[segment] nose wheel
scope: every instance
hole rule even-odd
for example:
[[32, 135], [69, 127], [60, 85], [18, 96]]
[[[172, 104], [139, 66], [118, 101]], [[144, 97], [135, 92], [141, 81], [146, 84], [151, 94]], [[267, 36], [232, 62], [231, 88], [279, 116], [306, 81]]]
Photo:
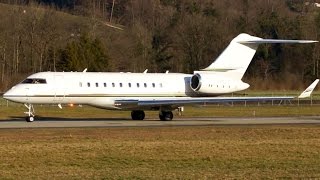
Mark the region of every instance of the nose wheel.
[[26, 121], [29, 122], [33, 122], [34, 121], [34, 117], [32, 116], [30, 117], [26, 117]]
[[33, 122], [35, 120], [34, 116], [35, 118], [34, 112], [35, 114], [34, 108], [32, 104], [24, 104], [26, 108], [27, 106], [28, 111], [24, 113], [28, 115], [26, 118], [27, 123], [28, 122]]

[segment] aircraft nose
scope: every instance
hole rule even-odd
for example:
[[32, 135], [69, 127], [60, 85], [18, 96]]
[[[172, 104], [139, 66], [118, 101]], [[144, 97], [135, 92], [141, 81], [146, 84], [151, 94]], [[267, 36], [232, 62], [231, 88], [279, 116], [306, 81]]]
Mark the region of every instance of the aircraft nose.
[[15, 88], [14, 87], [4, 93], [3, 96], [4, 99], [14, 101], [16, 93], [15, 95]]
[[9, 100], [10, 100], [10, 95], [11, 93], [12, 95], [11, 90], [6, 91], [3, 95], [3, 98]]

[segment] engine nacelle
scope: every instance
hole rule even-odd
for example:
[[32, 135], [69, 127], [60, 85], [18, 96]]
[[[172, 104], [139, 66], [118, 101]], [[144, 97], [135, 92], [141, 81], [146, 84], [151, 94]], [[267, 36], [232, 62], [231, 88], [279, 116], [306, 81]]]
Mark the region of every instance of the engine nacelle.
[[192, 90], [199, 93], [210, 94], [221, 94], [230, 93], [247, 89], [249, 86], [249, 84], [245, 83], [240, 80], [236, 80], [227, 78], [222, 76], [219, 76], [215, 74], [205, 73], [196, 73], [191, 77], [190, 82], [190, 86]]
[[202, 82], [202, 78], [200, 74], [196, 74], [192, 76], [190, 81], [190, 85], [191, 89], [195, 91], [199, 91], [200, 87], [201, 89]]

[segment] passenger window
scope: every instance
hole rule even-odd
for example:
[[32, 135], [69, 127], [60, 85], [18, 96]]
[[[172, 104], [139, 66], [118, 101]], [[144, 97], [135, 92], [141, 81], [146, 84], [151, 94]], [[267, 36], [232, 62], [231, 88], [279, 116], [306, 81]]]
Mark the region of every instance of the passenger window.
[[82, 87], [82, 82], [79, 82], [79, 86]]
[[128, 87], [131, 87], [131, 83], [128, 83]]
[[163, 86], [161, 82], [159, 85], [162, 89]]
[[104, 83], [104, 87], [107, 87], [107, 85], [108, 84]]
[[145, 89], [147, 86], [147, 84], [145, 82], [144, 85]]
[[112, 83], [112, 87], [115, 87], [115, 83]]
[[122, 83], [119, 83], [120, 87], [122, 87]]
[[88, 81], [87, 86], [90, 87], [90, 83]]
[[98, 83], [96, 83], [96, 87], [98, 87]]
[[153, 88], [155, 88], [155, 83], [152, 83]]
[[138, 82], [137, 85], [138, 89], [140, 86]]

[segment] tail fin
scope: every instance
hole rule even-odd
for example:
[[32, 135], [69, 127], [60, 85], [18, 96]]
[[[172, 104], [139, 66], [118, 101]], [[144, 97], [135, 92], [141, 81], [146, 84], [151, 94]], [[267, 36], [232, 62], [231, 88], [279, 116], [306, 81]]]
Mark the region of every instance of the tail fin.
[[242, 78], [248, 67], [257, 49], [259, 44], [266, 43], [313, 43], [319, 41], [299, 40], [282, 40], [264, 39], [246, 34], [240, 34], [232, 40], [228, 46], [216, 60], [209, 66], [202, 71], [214, 71], [223, 72], [231, 78], [242, 79]]

